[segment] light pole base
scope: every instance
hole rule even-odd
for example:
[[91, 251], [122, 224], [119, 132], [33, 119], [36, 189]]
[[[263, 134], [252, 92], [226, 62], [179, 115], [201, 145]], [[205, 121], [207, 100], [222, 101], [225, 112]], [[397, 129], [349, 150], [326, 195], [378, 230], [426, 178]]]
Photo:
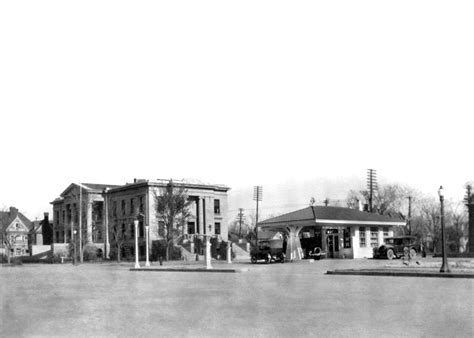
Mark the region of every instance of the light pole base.
[[134, 267], [135, 269], [140, 268], [140, 266], [137, 262]]
[[148, 262], [146, 262], [145, 266], [148, 267], [150, 267], [150, 263]]
[[449, 268], [449, 267], [443, 265], [440, 270], [440, 272], [445, 273], [449, 273], [451, 272]]

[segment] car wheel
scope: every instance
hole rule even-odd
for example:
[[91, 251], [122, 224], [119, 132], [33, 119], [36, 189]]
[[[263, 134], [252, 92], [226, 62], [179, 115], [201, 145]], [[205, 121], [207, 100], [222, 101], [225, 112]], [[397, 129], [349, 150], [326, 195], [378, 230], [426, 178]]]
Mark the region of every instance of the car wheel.
[[395, 257], [394, 251], [392, 249], [388, 249], [390, 250], [387, 250], [387, 258], [390, 260], [394, 259]]
[[257, 264], [257, 260], [256, 256], [252, 255], [251, 258], [251, 263], [255, 264], [256, 262]]
[[410, 259], [415, 259], [417, 254], [416, 250], [412, 248], [413, 249], [410, 249], [409, 253]]
[[265, 259], [265, 263], [267, 263], [267, 264], [271, 262], [271, 258], [270, 254], [268, 254]]
[[280, 256], [280, 262], [283, 264], [285, 262], [285, 258], [282, 254], [282, 256]]

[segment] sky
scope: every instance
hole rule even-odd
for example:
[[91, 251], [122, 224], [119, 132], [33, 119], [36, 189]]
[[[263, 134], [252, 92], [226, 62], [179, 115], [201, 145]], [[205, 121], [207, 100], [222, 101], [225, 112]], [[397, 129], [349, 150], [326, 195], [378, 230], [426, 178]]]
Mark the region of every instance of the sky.
[[[312, 186], [318, 202], [326, 197], [343, 198], [342, 185], [349, 190], [365, 184], [366, 168], [376, 169], [380, 181], [408, 184], [433, 195], [442, 184], [448, 197], [462, 199], [464, 183], [474, 180], [473, 160], [474, 62], [474, 1], [97, 1], [0, 1], [0, 142], [2, 153], [0, 169], [0, 207], [16, 206], [32, 220], [51, 210], [50, 203], [72, 182], [123, 184], [137, 178], [192, 178], [229, 185], [233, 209], [254, 184], [264, 186], [266, 199], [278, 207], [280, 194], [288, 205], [288, 199], [310, 200], [295, 187]], [[334, 182], [334, 192], [329, 185], [321, 189], [317, 182]]]

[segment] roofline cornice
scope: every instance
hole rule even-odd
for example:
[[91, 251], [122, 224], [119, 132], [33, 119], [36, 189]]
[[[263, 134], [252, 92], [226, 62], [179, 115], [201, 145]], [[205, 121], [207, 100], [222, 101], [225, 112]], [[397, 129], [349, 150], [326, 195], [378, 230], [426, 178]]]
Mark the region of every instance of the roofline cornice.
[[360, 225], [379, 225], [396, 226], [405, 225], [406, 223], [407, 222], [377, 221], [363, 221], [345, 220], [341, 220], [321, 219], [316, 219], [316, 223], [319, 224], [339, 224]]
[[[118, 187], [108, 189], [108, 193], [122, 191], [130, 189], [146, 187], [155, 187], [162, 188], [166, 187], [167, 183], [165, 183], [154, 181], [142, 181], [134, 183], [128, 183]], [[182, 183], [178, 182], [174, 182], [175, 185], [179, 187], [183, 187], [186, 189], [197, 189], [219, 191], [226, 192], [231, 189], [230, 187], [218, 185], [192, 184]]]

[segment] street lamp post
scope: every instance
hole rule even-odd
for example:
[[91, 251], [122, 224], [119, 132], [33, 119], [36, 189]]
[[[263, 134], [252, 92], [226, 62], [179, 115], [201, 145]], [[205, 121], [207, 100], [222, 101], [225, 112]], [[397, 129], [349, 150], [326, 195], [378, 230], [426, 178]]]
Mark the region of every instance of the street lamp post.
[[447, 260], [446, 243], [444, 215], [444, 191], [442, 186], [439, 187], [438, 193], [440, 200], [441, 221], [442, 253], [442, 265], [440, 271], [441, 272], [450, 272], [449, 267]]
[[134, 219], [135, 235], [135, 258], [136, 256], [135, 263], [135, 268], [140, 268], [139, 262], [138, 251], [138, 225], [139, 221], [136, 219], [135, 221]]
[[149, 257], [149, 225], [145, 225], [145, 229], [146, 243], [146, 262], [145, 266], [148, 267], [150, 266]]
[[105, 259], [109, 259], [110, 254], [109, 252], [110, 248], [109, 243], [109, 238], [108, 219], [109, 215], [108, 214], [108, 188], [104, 188], [103, 190], [104, 202], [104, 228], [105, 232], [104, 251], [104, 257]]
[[76, 259], [77, 261], [76, 245], [76, 238], [77, 230], [74, 229], [73, 231], [73, 235], [74, 249], [74, 254], [73, 263], [75, 266], [77, 262]]

